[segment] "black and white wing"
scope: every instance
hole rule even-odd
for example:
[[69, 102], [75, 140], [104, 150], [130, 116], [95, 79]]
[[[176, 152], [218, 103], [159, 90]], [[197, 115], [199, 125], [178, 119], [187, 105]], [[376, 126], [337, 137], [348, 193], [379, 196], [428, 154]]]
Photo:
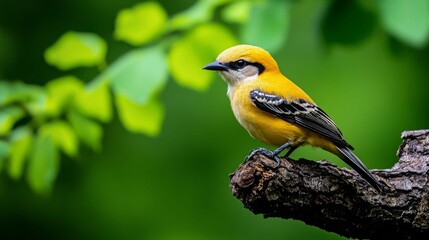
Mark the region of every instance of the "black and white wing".
[[297, 99], [293, 101], [288, 101], [283, 98], [273, 94], [268, 94], [258, 90], [254, 90], [250, 92], [251, 100], [255, 106], [288, 122], [299, 126], [319, 134], [324, 137], [330, 140], [339, 147], [346, 147], [353, 150], [353, 147], [346, 142], [337, 126], [325, 112], [315, 104], [308, 102], [302, 99]]

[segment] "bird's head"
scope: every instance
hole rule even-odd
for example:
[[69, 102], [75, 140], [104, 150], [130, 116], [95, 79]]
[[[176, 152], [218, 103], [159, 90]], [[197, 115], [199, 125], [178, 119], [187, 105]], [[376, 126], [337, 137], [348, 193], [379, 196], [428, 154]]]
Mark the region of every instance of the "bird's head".
[[270, 53], [263, 49], [262, 48], [250, 45], [238, 45], [227, 49], [220, 53], [215, 62], [210, 63], [203, 67], [202, 69], [218, 71], [224, 80], [232, 87], [241, 82], [256, 79], [260, 74], [279, 71], [277, 63], [270, 54]]

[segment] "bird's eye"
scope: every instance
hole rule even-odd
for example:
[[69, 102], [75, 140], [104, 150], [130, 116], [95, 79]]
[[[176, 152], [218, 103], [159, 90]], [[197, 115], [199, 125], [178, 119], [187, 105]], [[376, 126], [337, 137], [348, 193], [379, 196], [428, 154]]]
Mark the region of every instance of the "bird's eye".
[[247, 62], [245, 60], [241, 60], [241, 59], [237, 61], [236, 60], [235, 64], [237, 67], [238, 68], [244, 68], [242, 67], [246, 66]]

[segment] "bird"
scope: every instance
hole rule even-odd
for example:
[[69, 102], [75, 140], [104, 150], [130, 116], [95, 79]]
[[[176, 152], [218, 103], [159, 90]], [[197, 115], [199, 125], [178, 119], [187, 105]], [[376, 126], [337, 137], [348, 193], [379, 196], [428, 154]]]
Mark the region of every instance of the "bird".
[[378, 191], [382, 191], [382, 185], [371, 173], [358, 157], [352, 152], [353, 148], [344, 138], [342, 133], [332, 119], [310, 97], [307, 93], [282, 74], [277, 63], [269, 52], [260, 47], [246, 44], [241, 44], [226, 49], [218, 55], [215, 61], [203, 66], [204, 70], [217, 71], [227, 84], [227, 92], [233, 113], [237, 120], [248, 132], [252, 137], [277, 148], [272, 151], [265, 148], [256, 148], [246, 157], [246, 161], [250, 159], [257, 154], [261, 154], [275, 160], [278, 167], [280, 163], [279, 154], [288, 148], [287, 153], [282, 157], [289, 157], [299, 146], [308, 145], [321, 148], [337, 156], [354, 169], [364, 179]]

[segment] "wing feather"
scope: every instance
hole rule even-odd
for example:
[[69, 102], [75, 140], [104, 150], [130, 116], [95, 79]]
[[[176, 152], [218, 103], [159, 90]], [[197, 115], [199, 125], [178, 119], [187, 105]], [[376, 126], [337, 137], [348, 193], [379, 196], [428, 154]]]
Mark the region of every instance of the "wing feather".
[[321, 108], [314, 104], [306, 101], [303, 99], [298, 99], [290, 101], [273, 94], [268, 94], [258, 90], [253, 90], [250, 94], [251, 100], [255, 106], [286, 121], [297, 125], [314, 132], [330, 140], [339, 147], [346, 147], [353, 150], [353, 147], [345, 141], [341, 132], [332, 120]]

